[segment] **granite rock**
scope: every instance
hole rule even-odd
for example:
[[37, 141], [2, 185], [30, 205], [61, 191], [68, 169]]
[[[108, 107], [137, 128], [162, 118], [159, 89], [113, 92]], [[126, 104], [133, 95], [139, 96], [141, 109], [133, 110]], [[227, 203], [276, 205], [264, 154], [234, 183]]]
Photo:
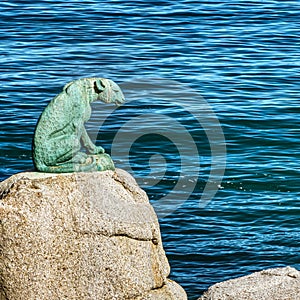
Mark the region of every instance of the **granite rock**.
[[283, 268], [279, 268], [269, 269], [258, 272], [242, 277], [225, 281], [214, 285], [209, 288], [199, 300], [300, 300], [300, 272], [293, 268], [289, 267], [285, 267]]
[[0, 300], [35, 300], [78, 299], [82, 300], [93, 299], [171, 300], [187, 299], [184, 290], [176, 283], [168, 279], [170, 268], [162, 244], [158, 220], [145, 192], [139, 188], [134, 179], [125, 171], [118, 169], [114, 171], [55, 174], [32, 172], [19, 173], [0, 183]]

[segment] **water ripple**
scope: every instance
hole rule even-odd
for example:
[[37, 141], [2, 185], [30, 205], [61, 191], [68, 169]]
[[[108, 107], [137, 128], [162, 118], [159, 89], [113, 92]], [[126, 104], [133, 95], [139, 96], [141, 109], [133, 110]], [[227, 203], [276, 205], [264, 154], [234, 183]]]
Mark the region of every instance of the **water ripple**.
[[[211, 167], [207, 146], [202, 145], [202, 179], [198, 182], [197, 191], [175, 213], [161, 220], [164, 243], [172, 268], [171, 276], [185, 287], [191, 299], [195, 299], [212, 283], [233, 277], [247, 274], [262, 268], [291, 265], [299, 268], [299, 185], [300, 113], [299, 106], [300, 66], [299, 31], [300, 3], [296, 1], [195, 1], [191, 0], [169, 1], [128, 1], [114, 0], [101, 3], [93, 0], [64, 2], [50, 0], [31, 3], [20, 1], [3, 1], [0, 22], [0, 105], [0, 176], [1, 180], [15, 173], [32, 168], [31, 155], [31, 140], [37, 118], [50, 99], [57, 94], [65, 83], [79, 77], [98, 76], [109, 77], [120, 83], [142, 78], [160, 78], [171, 79], [190, 86], [207, 100], [219, 118], [227, 141], [227, 165], [225, 177], [220, 190], [208, 207], [199, 210], [198, 200]], [[167, 176], [160, 186], [152, 190], [145, 187], [153, 203], [159, 194], [167, 193], [174, 181], [172, 176]], [[135, 161], [138, 170], [136, 176], [143, 178], [148, 170], [142, 158], [138, 156]], [[157, 105], [156, 112], [174, 116], [179, 112], [169, 107]], [[136, 112], [137, 107], [129, 107], [119, 120], [133, 116]], [[167, 152], [162, 146], [160, 150], [149, 140], [146, 149]], [[109, 146], [111, 124], [104, 136], [104, 145]], [[145, 104], [153, 105], [152, 100], [142, 95]], [[169, 166], [174, 175], [178, 167], [175, 163]], [[115, 157], [116, 161], [122, 165], [122, 157]], [[193, 157], [185, 157], [193, 165]], [[191, 132], [198, 135], [197, 130], [190, 128]], [[185, 194], [186, 190], [183, 186], [180, 193]], [[159, 118], [153, 126], [161, 124]], [[135, 130], [144, 130], [142, 125]]]

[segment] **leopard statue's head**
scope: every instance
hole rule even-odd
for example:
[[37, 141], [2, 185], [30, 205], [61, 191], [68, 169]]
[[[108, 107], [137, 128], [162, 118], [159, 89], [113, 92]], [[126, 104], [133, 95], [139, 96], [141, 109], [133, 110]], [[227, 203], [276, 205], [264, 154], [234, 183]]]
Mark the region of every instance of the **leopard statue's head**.
[[101, 79], [96, 79], [94, 82], [94, 88], [97, 93], [98, 93], [98, 97], [97, 100], [100, 100], [105, 103], [115, 103], [116, 105], [120, 105], [125, 102], [125, 98], [119, 86], [113, 81], [109, 79], [99, 78]]
[[63, 90], [67, 95], [71, 96], [80, 97], [90, 103], [95, 101], [100, 100], [105, 103], [113, 103], [117, 105], [120, 105], [125, 102], [125, 98], [119, 86], [113, 81], [109, 79], [101, 78], [84, 78], [75, 80], [65, 85]]

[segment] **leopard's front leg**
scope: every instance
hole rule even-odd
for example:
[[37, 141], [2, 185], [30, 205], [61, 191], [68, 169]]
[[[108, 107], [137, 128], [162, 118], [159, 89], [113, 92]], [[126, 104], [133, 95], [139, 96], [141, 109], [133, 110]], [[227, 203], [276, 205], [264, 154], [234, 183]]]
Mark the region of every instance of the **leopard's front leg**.
[[101, 154], [105, 152], [104, 148], [100, 146], [96, 146], [91, 140], [84, 126], [83, 127], [81, 138], [81, 140], [83, 145], [87, 150], [90, 154]]

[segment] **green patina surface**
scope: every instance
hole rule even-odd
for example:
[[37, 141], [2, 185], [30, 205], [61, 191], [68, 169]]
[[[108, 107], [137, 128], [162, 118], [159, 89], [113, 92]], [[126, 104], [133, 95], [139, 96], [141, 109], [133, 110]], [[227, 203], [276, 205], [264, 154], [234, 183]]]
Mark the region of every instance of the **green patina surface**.
[[111, 80], [102, 78], [85, 78], [73, 81], [65, 85], [62, 92], [52, 99], [41, 115], [37, 124], [35, 131], [33, 143], [33, 159], [36, 169], [43, 172], [58, 173], [73, 172], [114, 170], [114, 165], [109, 155], [105, 153], [103, 148], [94, 144], [89, 137], [84, 125], [91, 117], [91, 102], [99, 100], [105, 103], [111, 103], [120, 104], [124, 102], [124, 96], [118, 85]]

